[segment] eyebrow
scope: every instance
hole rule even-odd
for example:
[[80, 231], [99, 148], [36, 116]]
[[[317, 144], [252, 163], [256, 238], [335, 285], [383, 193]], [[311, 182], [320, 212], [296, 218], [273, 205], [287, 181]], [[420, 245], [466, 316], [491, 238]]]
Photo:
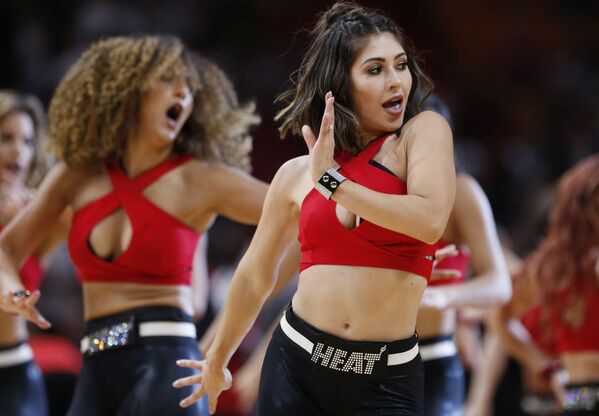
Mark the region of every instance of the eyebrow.
[[[361, 66], [369, 62], [374, 61], [385, 61], [385, 58], [381, 57], [373, 57], [367, 59], [359, 65]], [[406, 52], [401, 52], [395, 56], [393, 60], [395, 60], [401, 57], [402, 56], [407, 56]]]

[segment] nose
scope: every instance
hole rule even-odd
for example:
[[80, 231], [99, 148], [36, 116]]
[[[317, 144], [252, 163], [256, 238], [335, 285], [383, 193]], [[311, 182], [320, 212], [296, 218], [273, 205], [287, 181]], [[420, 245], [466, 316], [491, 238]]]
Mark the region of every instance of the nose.
[[387, 80], [388, 88], [391, 90], [398, 88], [402, 83], [400, 75], [398, 70], [394, 68], [390, 72], [389, 70]]
[[14, 139], [10, 141], [9, 150], [9, 154], [12, 160], [18, 160], [23, 152], [25, 146], [24, 141], [19, 139], [20, 138], [12, 138]]
[[191, 95], [191, 91], [186, 81], [182, 78], [178, 78], [175, 83], [174, 92], [175, 96], [178, 98], [183, 99]]

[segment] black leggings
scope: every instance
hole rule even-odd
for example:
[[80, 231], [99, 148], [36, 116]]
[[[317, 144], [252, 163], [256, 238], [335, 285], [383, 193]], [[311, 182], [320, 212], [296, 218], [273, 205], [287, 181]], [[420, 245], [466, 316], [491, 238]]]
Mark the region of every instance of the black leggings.
[[[358, 416], [375, 415], [414, 416], [422, 414], [423, 389], [423, 369], [419, 354], [404, 364], [387, 366], [387, 355], [411, 350], [417, 343], [416, 337], [387, 343], [349, 341], [324, 333], [299, 318], [289, 309], [285, 315], [289, 325], [313, 343], [315, 352], [311, 355], [287, 336], [279, 326], [274, 333], [266, 355], [262, 370], [257, 407], [259, 416], [272, 416], [353, 415]], [[367, 353], [370, 358], [378, 356], [373, 366], [367, 359], [352, 362], [348, 357], [366, 357]], [[335, 360], [338, 351], [343, 351], [339, 359]], [[324, 353], [317, 357], [317, 352]]]
[[0, 368], [0, 415], [21, 416], [44, 416], [48, 414], [46, 395], [43, 379], [40, 370], [32, 360], [25, 363], [8, 367]]
[[[464, 371], [459, 355], [455, 354], [451, 356], [433, 359], [424, 361], [425, 377], [425, 389], [424, 416], [461, 416], [465, 393], [465, 386]], [[441, 337], [429, 338], [420, 340], [420, 346], [433, 345], [440, 342], [445, 342], [451, 340], [452, 336], [439, 336]]]
[[[206, 398], [186, 409], [181, 408], [178, 403], [192, 392], [192, 388], [175, 389], [171, 383], [176, 379], [192, 375], [194, 370], [179, 367], [174, 363], [179, 359], [201, 359], [196, 340], [188, 337], [161, 336], [137, 338], [132, 344], [84, 357], [83, 365], [76, 387], [75, 395], [67, 416], [189, 416], [208, 415]], [[86, 328], [86, 333], [123, 321], [127, 321], [132, 314], [136, 322], [159, 321], [191, 321], [190, 317], [178, 309], [167, 307], [152, 307], [115, 315], [105, 318], [88, 321]]]

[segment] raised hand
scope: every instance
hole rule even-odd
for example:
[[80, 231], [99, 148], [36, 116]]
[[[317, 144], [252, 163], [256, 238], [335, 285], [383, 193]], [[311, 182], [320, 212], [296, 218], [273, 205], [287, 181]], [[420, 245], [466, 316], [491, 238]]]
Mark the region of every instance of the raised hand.
[[36, 305], [39, 300], [41, 295], [38, 290], [31, 293], [27, 291], [20, 290], [16, 291], [5, 291], [0, 298], [0, 309], [7, 313], [22, 316], [42, 329], [47, 329], [51, 327], [51, 325], [41, 314], [37, 309]]
[[334, 97], [330, 91], [325, 96], [325, 110], [322, 119], [318, 137], [317, 139], [315, 134], [309, 125], [302, 126], [302, 134], [309, 151], [309, 169], [312, 180], [316, 183], [325, 171], [332, 167], [338, 166], [334, 160], [335, 143], [334, 136]]
[[197, 375], [186, 377], [175, 380], [173, 386], [177, 388], [195, 385], [200, 383], [200, 387], [189, 396], [184, 399], [180, 402], [180, 407], [188, 407], [201, 399], [204, 395], [208, 395], [209, 412], [213, 415], [216, 411], [218, 396], [225, 390], [229, 389], [232, 384], [232, 375], [228, 369], [220, 370], [214, 370], [209, 367], [206, 360], [199, 361], [193, 360], [179, 360], [175, 363], [180, 367], [197, 369], [201, 372]]

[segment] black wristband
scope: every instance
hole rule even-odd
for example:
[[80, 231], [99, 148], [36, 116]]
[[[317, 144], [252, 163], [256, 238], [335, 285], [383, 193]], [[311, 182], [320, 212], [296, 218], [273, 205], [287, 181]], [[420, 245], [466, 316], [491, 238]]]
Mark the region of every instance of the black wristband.
[[343, 175], [333, 168], [330, 168], [321, 176], [315, 186], [316, 190], [322, 194], [325, 198], [330, 199], [335, 192], [338, 188], [346, 179]]

